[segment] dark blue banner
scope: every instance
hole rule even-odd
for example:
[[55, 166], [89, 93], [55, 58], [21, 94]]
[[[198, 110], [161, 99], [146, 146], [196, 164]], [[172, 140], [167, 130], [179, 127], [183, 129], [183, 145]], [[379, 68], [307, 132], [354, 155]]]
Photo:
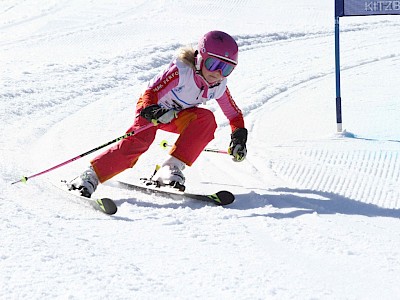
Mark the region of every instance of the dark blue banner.
[[388, 1], [366, 0], [335, 0], [335, 17], [350, 16], [357, 16], [380, 15], [400, 15], [400, 0], [391, 1], [387, 0]]

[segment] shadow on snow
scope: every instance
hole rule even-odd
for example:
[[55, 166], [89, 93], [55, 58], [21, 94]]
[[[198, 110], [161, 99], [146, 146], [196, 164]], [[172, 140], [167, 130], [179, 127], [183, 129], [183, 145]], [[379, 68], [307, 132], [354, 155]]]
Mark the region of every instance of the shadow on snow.
[[275, 208], [282, 209], [289, 208], [296, 209], [288, 212], [275, 212], [268, 214], [254, 214], [251, 216], [263, 216], [277, 218], [294, 218], [302, 215], [315, 213], [322, 214], [334, 214], [357, 215], [371, 217], [383, 217], [400, 218], [400, 209], [383, 208], [374, 204], [353, 200], [337, 194], [311, 190], [305, 190], [286, 188], [278, 188], [267, 192], [271, 194], [260, 194], [253, 192], [246, 194], [236, 195], [236, 200], [229, 208], [241, 210], [253, 209], [263, 207], [270, 205]]
[[[322, 214], [333, 214], [356, 215], [371, 217], [383, 217], [400, 218], [400, 209], [383, 208], [374, 204], [353, 200], [337, 194], [327, 192], [286, 188], [278, 188], [273, 190], [266, 190], [265, 194], [257, 193], [253, 191], [246, 194], [235, 194], [236, 198], [235, 202], [224, 207], [224, 209], [235, 210], [250, 210], [272, 206], [273, 208], [282, 209], [282, 212], [274, 212], [263, 214], [252, 213], [250, 216], [260, 216], [271, 217], [279, 219], [284, 218], [295, 218], [303, 215], [315, 213]], [[122, 199], [116, 201], [118, 206], [124, 203], [129, 203], [139, 207], [165, 209], [178, 209], [183, 207], [194, 209], [200, 209], [206, 206], [213, 206], [213, 204], [208, 204], [197, 200], [179, 198], [175, 199], [162, 196], [157, 196], [165, 199], [165, 202], [152, 202], [151, 195], [145, 195], [148, 197], [141, 197], [139, 192], [135, 197]]]

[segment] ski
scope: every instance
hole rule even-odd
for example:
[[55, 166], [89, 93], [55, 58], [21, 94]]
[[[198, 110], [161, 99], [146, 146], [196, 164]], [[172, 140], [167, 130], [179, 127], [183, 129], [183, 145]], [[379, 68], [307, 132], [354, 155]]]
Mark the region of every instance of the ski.
[[[115, 203], [112, 199], [108, 198], [99, 198], [95, 199], [92, 199], [93, 204], [92, 206], [96, 209], [101, 210], [99, 211], [103, 212], [108, 215], [112, 215], [116, 213], [117, 211], [117, 207]], [[80, 197], [88, 199], [91, 199], [81, 196]]]
[[144, 185], [128, 183], [120, 181], [115, 181], [115, 186], [118, 187], [141, 192], [148, 194], [157, 194], [166, 196], [170, 197], [183, 199], [184, 198], [188, 198], [214, 204], [220, 206], [231, 204], [235, 200], [235, 196], [231, 192], [227, 191], [220, 191], [214, 194], [201, 194], [189, 193], [175, 189], [171, 187], [165, 186], [158, 186], [156, 182], [146, 179], [142, 181]]
[[61, 180], [61, 184], [59, 185], [53, 184], [57, 187], [66, 192], [70, 195], [78, 198], [80, 202], [82, 202], [86, 203], [90, 205], [95, 209], [108, 215], [112, 215], [116, 213], [117, 211], [117, 207], [115, 203], [112, 199], [108, 198], [88, 198], [78, 194], [78, 191], [70, 190], [68, 186], [68, 184], [66, 180]]

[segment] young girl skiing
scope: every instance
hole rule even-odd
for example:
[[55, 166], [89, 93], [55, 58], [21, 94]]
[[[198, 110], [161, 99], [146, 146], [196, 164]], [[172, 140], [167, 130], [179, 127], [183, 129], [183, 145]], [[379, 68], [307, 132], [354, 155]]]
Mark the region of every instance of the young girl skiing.
[[213, 138], [217, 126], [213, 113], [209, 110], [197, 106], [215, 98], [225, 115], [229, 121], [232, 131], [228, 153], [233, 156], [233, 161], [242, 161], [247, 153], [246, 147], [247, 135], [242, 113], [235, 103], [227, 86], [227, 78], [238, 64], [238, 47], [234, 39], [226, 33], [219, 31], [212, 31], [205, 34], [199, 41], [197, 50], [189, 48], [183, 48], [178, 55], [165, 70], [151, 80], [146, 89], [137, 102], [136, 109], [137, 118], [127, 132], [135, 131], [152, 121], [154, 125], [134, 135], [124, 139], [114, 146], [94, 158], [91, 162], [91, 166], [69, 184], [71, 189], [78, 189], [83, 196], [90, 197], [95, 190], [99, 182], [102, 183], [123, 171], [134, 166], [140, 157], [152, 144], [158, 129], [180, 134], [170, 152], [170, 156], [152, 178], [161, 185], [184, 186], [185, 178], [182, 171], [186, 165], [191, 166], [206, 146]]

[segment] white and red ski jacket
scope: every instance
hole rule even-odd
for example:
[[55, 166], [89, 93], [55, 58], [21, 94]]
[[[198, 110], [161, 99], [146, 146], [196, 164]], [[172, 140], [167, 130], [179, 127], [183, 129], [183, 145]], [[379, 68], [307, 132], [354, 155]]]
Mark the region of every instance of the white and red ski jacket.
[[227, 86], [227, 79], [225, 78], [217, 85], [213, 86], [207, 83], [205, 79], [200, 75], [196, 73], [194, 69], [179, 59], [174, 59], [166, 69], [152, 79], [149, 84], [138, 103], [139, 106], [144, 107], [153, 104], [157, 104], [165, 108], [173, 109], [178, 111], [203, 104], [212, 99], [216, 99], [217, 102], [230, 123], [232, 131], [238, 128], [244, 128], [244, 121], [242, 112], [237, 106], [231, 95]]

